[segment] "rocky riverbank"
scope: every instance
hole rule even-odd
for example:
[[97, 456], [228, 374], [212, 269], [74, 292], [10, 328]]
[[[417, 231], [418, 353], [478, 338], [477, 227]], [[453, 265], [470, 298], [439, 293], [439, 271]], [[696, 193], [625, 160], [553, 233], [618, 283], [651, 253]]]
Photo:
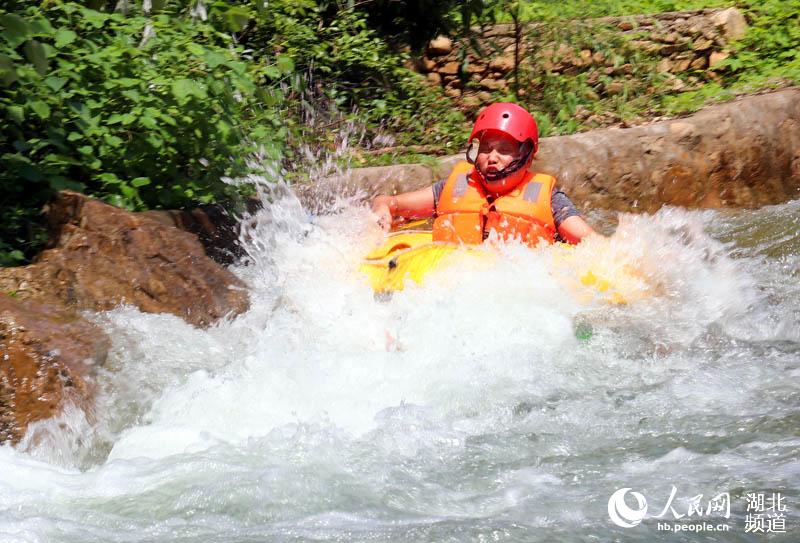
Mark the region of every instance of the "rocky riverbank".
[[207, 327], [223, 317], [243, 313], [250, 306], [245, 285], [227, 270], [210, 259], [196, 236], [143, 214], [131, 213], [77, 193], [64, 191], [49, 205], [46, 212], [51, 234], [50, 244], [30, 266], [0, 269], [0, 348], [3, 352], [0, 367], [0, 441], [17, 441], [31, 422], [53, 416], [69, 401], [90, 412], [95, 370], [105, 359], [109, 343], [103, 332], [82, 317], [81, 310], [105, 311], [126, 303], [146, 312], [173, 314], [196, 326]]

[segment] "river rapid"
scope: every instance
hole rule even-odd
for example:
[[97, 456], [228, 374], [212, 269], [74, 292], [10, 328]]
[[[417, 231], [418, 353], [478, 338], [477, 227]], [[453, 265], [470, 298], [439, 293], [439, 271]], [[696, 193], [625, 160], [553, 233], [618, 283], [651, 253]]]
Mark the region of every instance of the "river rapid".
[[[366, 208], [340, 200], [333, 213], [311, 214], [287, 189], [270, 193], [266, 208], [253, 217], [245, 234], [248, 255], [233, 271], [252, 288], [250, 312], [203, 331], [172, 316], [143, 314], [129, 307], [93, 316], [113, 337], [113, 351], [102, 373], [96, 421], [70, 409], [58, 420], [35, 424], [19, 447], [0, 446], [0, 542], [519, 541], [761, 541], [752, 531], [753, 494], [765, 496], [763, 519], [784, 513], [786, 535], [774, 534], [775, 541], [797, 541], [800, 534], [800, 235], [800, 200], [753, 211], [692, 211], [665, 209], [651, 216], [595, 214], [588, 217], [610, 235], [567, 251], [504, 246], [493, 259], [463, 259], [388, 299], [376, 300], [358, 269], [360, 258], [383, 238]], [[729, 528], [678, 535], [663, 528], [695, 530], [704, 522]], [[586, 279], [588, 272], [612, 285], [603, 291]], [[613, 493], [627, 487], [627, 495], [610, 502]]]

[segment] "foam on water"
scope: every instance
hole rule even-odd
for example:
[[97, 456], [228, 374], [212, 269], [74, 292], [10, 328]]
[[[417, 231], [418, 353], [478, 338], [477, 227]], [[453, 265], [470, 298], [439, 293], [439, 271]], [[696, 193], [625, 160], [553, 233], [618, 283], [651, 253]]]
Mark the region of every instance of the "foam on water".
[[[362, 256], [383, 238], [367, 209], [340, 199], [334, 214], [310, 215], [288, 189], [276, 188], [263, 197], [268, 206], [248, 223], [246, 261], [233, 270], [251, 287], [251, 311], [201, 331], [170, 315], [145, 315], [126, 307], [95, 317], [113, 337], [113, 351], [104, 372], [96, 422], [90, 425], [79, 411], [37, 426], [17, 449], [0, 447], [0, 539], [12, 541], [114, 541], [413, 540], [574, 540], [587, 533], [622, 533], [607, 520], [606, 503], [613, 490], [630, 485], [662, 502], [674, 483], [684, 496], [777, 488], [796, 499], [799, 489], [796, 424], [800, 408], [795, 392], [800, 376], [798, 326], [797, 249], [785, 249], [790, 231], [775, 236], [782, 248], [777, 258], [761, 245], [738, 244], [738, 232], [775, 215], [797, 221], [797, 203], [742, 215], [665, 209], [654, 216], [623, 216], [613, 237], [586, 242], [574, 249], [500, 246], [492, 259], [461, 252], [419, 286], [411, 285], [387, 301], [377, 301], [357, 269]], [[644, 526], [624, 536], [649, 541], [664, 536]], [[575, 339], [576, 321], [594, 330], [590, 341]]]

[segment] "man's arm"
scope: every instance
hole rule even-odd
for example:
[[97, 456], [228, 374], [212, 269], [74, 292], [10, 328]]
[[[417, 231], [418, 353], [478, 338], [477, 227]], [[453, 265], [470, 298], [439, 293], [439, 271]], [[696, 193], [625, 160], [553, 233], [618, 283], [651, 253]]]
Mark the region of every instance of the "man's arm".
[[401, 217], [410, 219], [419, 218], [426, 218], [432, 216], [434, 212], [434, 196], [433, 187], [427, 187], [419, 190], [400, 194], [394, 196], [380, 195], [373, 200], [372, 209], [378, 217], [378, 224], [385, 230], [390, 230], [394, 217]]
[[581, 217], [580, 213], [576, 207], [563, 191], [559, 190], [555, 190], [552, 194], [551, 199], [551, 205], [557, 231], [561, 239], [571, 244], [578, 244], [584, 237], [596, 233], [589, 224]]
[[577, 215], [569, 217], [562, 221], [558, 228], [558, 232], [562, 239], [571, 244], [577, 244], [586, 236], [596, 233], [592, 227], [581, 217]]

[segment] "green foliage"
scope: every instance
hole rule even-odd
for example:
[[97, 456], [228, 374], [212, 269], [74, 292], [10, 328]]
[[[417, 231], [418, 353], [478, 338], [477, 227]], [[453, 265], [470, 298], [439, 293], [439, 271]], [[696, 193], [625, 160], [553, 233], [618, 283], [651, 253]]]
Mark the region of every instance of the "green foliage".
[[[358, 1], [349, 8], [344, 1], [339, 7], [332, 2], [312, 0], [273, 0], [267, 9], [253, 11], [245, 29], [237, 35], [237, 41], [249, 50], [254, 62], [265, 66], [263, 84], [291, 84], [291, 90], [283, 103], [282, 122], [291, 129], [286, 134], [285, 165], [288, 171], [298, 167], [296, 148], [305, 147], [333, 149], [340, 141], [343, 128], [353, 124], [359, 127], [363, 141], [371, 141], [375, 136], [388, 132], [393, 134], [397, 145], [437, 144], [443, 149], [456, 149], [465, 129], [463, 115], [442, 98], [441, 91], [425, 85], [422, 77], [409, 69], [409, 50], [393, 48], [372, 26], [363, 6]], [[273, 64], [276, 54], [294, 69], [291, 77], [280, 76]]]
[[[551, 0], [523, 1], [487, 0], [485, 8], [491, 15], [482, 14], [483, 20], [518, 21], [533, 21], [544, 24], [527, 27], [528, 43], [553, 43], [567, 45], [567, 55], [576, 58], [582, 50], [601, 54], [606, 61], [605, 65], [555, 72], [550, 70], [541, 50], [523, 60], [519, 76], [524, 94], [512, 97], [533, 111], [539, 122], [542, 134], [566, 134], [612, 123], [623, 123], [657, 115], [675, 115], [694, 111], [709, 103], [732, 98], [738, 92], [751, 92], [788, 82], [794, 84], [800, 83], [800, 22], [800, 0], [711, 0], [577, 0], [569, 3]], [[648, 54], [629, 43], [638, 36], [621, 34], [618, 29], [588, 20], [582, 22], [572, 19], [607, 16], [615, 16], [716, 7], [729, 7], [735, 5], [744, 11], [750, 25], [747, 35], [739, 42], [729, 45], [730, 58], [717, 68], [714, 78], [703, 70], [675, 75], [659, 73], [657, 66], [661, 58], [658, 54]]]
[[[206, 3], [204, 14], [195, 0], [164, 0], [151, 2], [151, 13], [143, 13], [141, 3], [106, 0], [37, 3], [19, 0], [0, 10], [0, 108], [4, 129], [0, 142], [0, 265], [14, 264], [34, 255], [45, 236], [36, 219], [42, 205], [55, 191], [69, 187], [130, 209], [180, 207], [236, 197], [232, 188], [219, 180], [224, 176], [239, 176], [247, 171], [245, 160], [256, 147], [274, 158], [282, 158], [287, 169], [293, 169], [298, 148], [306, 145], [330, 148], [339, 141], [338, 128], [352, 122], [364, 128], [366, 138], [388, 131], [396, 133], [398, 144], [426, 142], [452, 149], [459, 144], [465, 118], [441, 99], [441, 93], [424, 85], [421, 77], [406, 67], [409, 54], [389, 46], [382, 35], [427, 37], [446, 23], [434, 17], [415, 29], [411, 18], [395, 9], [379, 17], [365, 3], [318, 0], [218, 0]], [[441, 18], [445, 6], [429, 2]]]
[[683, 11], [707, 8], [726, 7], [733, 4], [733, 0], [573, 0], [566, 2], [562, 0], [542, 0], [528, 1], [522, 0], [521, 5], [521, 18], [525, 21], [554, 21], [574, 19], [584, 19], [614, 16], [619, 16], [658, 13], [672, 11]]
[[415, 51], [421, 51], [430, 39], [441, 33], [447, 34], [458, 30], [459, 16], [464, 9], [482, 8], [482, 0], [372, 0], [353, 3], [354, 8], [366, 14], [366, 20], [370, 27], [376, 30], [380, 36], [387, 38], [391, 42], [407, 44]]
[[249, 148], [238, 126], [247, 118], [257, 90], [252, 69], [232, 50], [230, 37], [209, 26], [160, 14], [150, 17], [104, 13], [70, 2], [0, 14], [3, 38], [0, 42], [0, 114], [4, 128], [0, 141], [0, 186], [3, 192], [0, 214], [4, 265], [31, 254], [41, 239], [34, 220], [39, 208], [55, 190], [70, 189], [86, 192], [128, 209], [183, 206], [232, 196], [232, 191], [219, 177], [245, 172], [243, 157]]
[[786, 79], [796, 84], [800, 82], [800, 14], [800, 0], [740, 0], [737, 4], [746, 14], [751, 24], [748, 34], [735, 46], [732, 57], [725, 62], [730, 71], [727, 81], [730, 85], [757, 88], [777, 79]]

